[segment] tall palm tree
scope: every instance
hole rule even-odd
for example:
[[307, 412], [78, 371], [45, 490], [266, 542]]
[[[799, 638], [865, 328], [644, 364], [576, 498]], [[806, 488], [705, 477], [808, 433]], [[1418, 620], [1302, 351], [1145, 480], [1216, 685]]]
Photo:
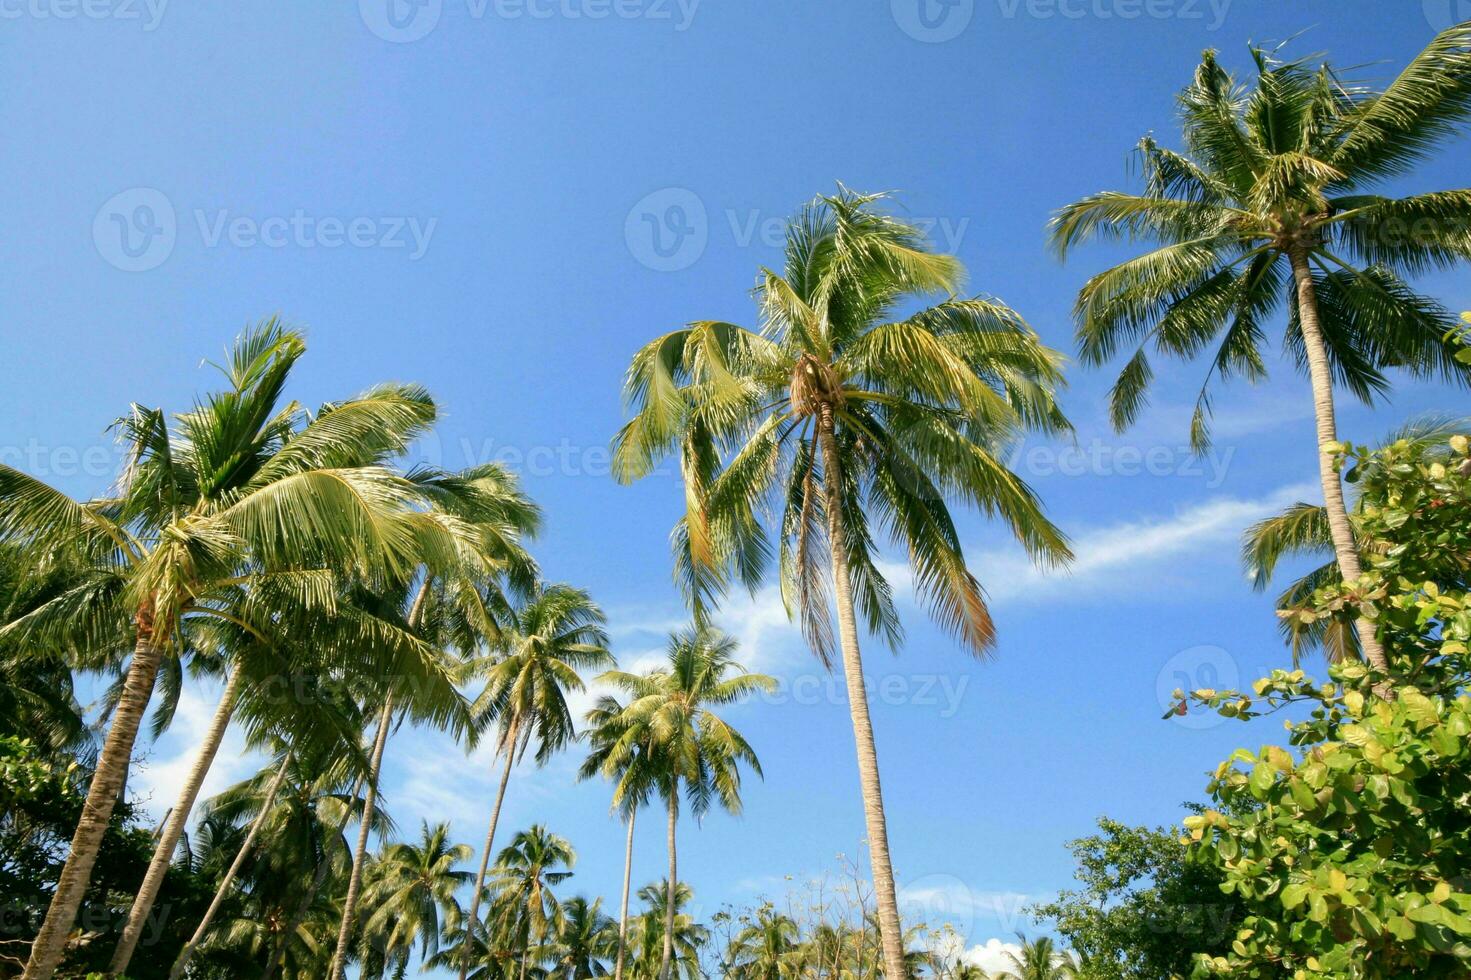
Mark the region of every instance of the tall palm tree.
[[[1405, 278], [1471, 258], [1471, 189], [1392, 198], [1370, 192], [1377, 183], [1401, 177], [1471, 120], [1471, 25], [1469, 21], [1443, 32], [1383, 91], [1347, 82], [1330, 67], [1279, 61], [1269, 52], [1253, 48], [1256, 84], [1243, 88], [1209, 50], [1179, 100], [1185, 153], [1173, 153], [1146, 137], [1138, 147], [1146, 186], [1142, 194], [1103, 192], [1062, 208], [1050, 223], [1052, 241], [1062, 256], [1090, 238], [1145, 239], [1159, 247], [1090, 279], [1077, 299], [1076, 317], [1083, 360], [1104, 363], [1121, 348], [1135, 348], [1111, 393], [1111, 420], [1120, 430], [1133, 422], [1144, 405], [1152, 375], [1149, 347], [1164, 356], [1194, 357], [1213, 348], [1190, 428], [1193, 445], [1208, 444], [1212, 380], [1238, 374], [1254, 381], [1267, 375], [1262, 353], [1267, 321], [1285, 303], [1289, 316], [1283, 347], [1311, 379], [1320, 480], [1336, 559], [1346, 581], [1358, 580], [1362, 572], [1336, 463], [1335, 382], [1366, 403], [1390, 388], [1384, 370], [1395, 365], [1416, 376], [1471, 382], [1471, 366], [1457, 362], [1446, 336], [1455, 321], [1440, 305], [1412, 290]], [[1355, 622], [1365, 659], [1384, 675], [1390, 668], [1370, 622]]]
[[[858, 620], [895, 647], [903, 636], [888, 583], [880, 570], [873, 527], [875, 521], [907, 553], [917, 591], [931, 603], [935, 617], [977, 655], [994, 645], [994, 628], [980, 585], [967, 568], [947, 500], [961, 500], [1004, 519], [1030, 554], [1049, 563], [1070, 558], [1065, 538], [1045, 517], [1032, 491], [1004, 465], [1000, 448], [1025, 430], [1060, 432], [1068, 427], [1054, 400], [1062, 356], [1044, 346], [1017, 313], [995, 300], [957, 298], [965, 270], [954, 257], [932, 253], [919, 229], [880, 211], [882, 197], [842, 192], [807, 205], [788, 230], [784, 273], [762, 269], [757, 288], [763, 323], [760, 335], [727, 323], [701, 322], [658, 338], [636, 354], [624, 389], [636, 416], [618, 433], [614, 473], [626, 481], [643, 477], [669, 452], [679, 450], [686, 484], [686, 515], [675, 531], [677, 575], [699, 617], [730, 582], [759, 583], [769, 554], [759, 506], [770, 493], [779, 497], [780, 578], [784, 600], [823, 664], [830, 664], [834, 639], [828, 604], [835, 601], [886, 960], [895, 976], [902, 970], [903, 948], [875, 744], [863, 679]], [[935, 298], [941, 301], [912, 313], [913, 305]]]
[[[677, 882], [673, 889], [667, 880], [643, 886], [637, 895], [648, 908], [634, 920], [631, 928], [633, 955], [630, 972], [634, 980], [656, 980], [667, 972], [684, 980], [701, 980], [700, 951], [710, 940], [709, 930], [685, 911], [692, 899], [692, 890], [685, 882]], [[666, 944], [672, 951], [668, 965], [664, 961]]]
[[565, 925], [564, 910], [551, 888], [572, 877], [571, 869], [576, 863], [576, 854], [569, 841], [538, 824], [514, 835], [511, 844], [497, 856], [496, 875], [489, 888], [495, 897], [491, 913], [499, 930], [513, 939], [520, 956], [519, 974], [523, 979], [535, 951], [561, 933]]
[[[510, 613], [495, 652], [470, 667], [486, 674], [486, 686], [471, 708], [476, 730], [496, 729], [496, 748], [505, 761], [471, 898], [466, 928], [475, 929], [499, 817], [512, 768], [534, 741], [537, 747], [534, 757], [542, 765], [576, 736], [576, 727], [567, 699], [568, 693], [584, 690], [582, 673], [612, 664], [602, 612], [585, 591], [561, 584], [537, 586], [521, 606]], [[460, 980], [466, 980], [469, 961], [460, 965]]]
[[643, 675], [611, 670], [599, 679], [623, 690], [631, 700], [613, 724], [623, 730], [603, 761], [603, 771], [611, 776], [626, 768], [632, 755], [647, 752], [652, 782], [666, 802], [669, 868], [665, 926], [660, 973], [661, 980], [670, 980], [677, 877], [676, 831], [682, 790], [695, 817], [702, 817], [714, 801], [735, 815], [741, 811], [741, 764], [762, 775], [758, 758], [744, 737], [714, 711], [760, 691], [771, 691], [776, 680], [766, 675], [747, 672], [735, 661], [736, 641], [709, 627], [693, 627], [668, 638], [668, 668]]
[[48, 980], [58, 964], [126, 772], [136, 734], [164, 654], [180, 643], [193, 619], [219, 619], [270, 640], [281, 601], [302, 609], [325, 604], [324, 578], [341, 571], [369, 578], [409, 567], [435, 535], [412, 506], [421, 496], [410, 481], [379, 465], [357, 465], [371, 447], [422, 431], [434, 419], [434, 405], [422, 388], [385, 387], [323, 412], [310, 422], [295, 403], [281, 404], [282, 387], [305, 348], [300, 336], [273, 320], [247, 331], [236, 343], [223, 370], [227, 386], [169, 422], [163, 411], [136, 406], [116, 425], [130, 450], [130, 465], [114, 498], [80, 502], [11, 467], [0, 465], [0, 539], [20, 543], [30, 554], [64, 556], [85, 566], [74, 587], [4, 627], [0, 634], [23, 647], [96, 649], [125, 633], [132, 637], [133, 654], [63, 872], [25, 968], [26, 980]]
[[471, 874], [456, 867], [474, 856], [470, 845], [452, 843], [448, 823], [439, 823], [432, 827], [425, 820], [418, 843], [395, 843], [387, 846], [375, 866], [375, 879], [365, 894], [365, 903], [372, 909], [363, 931], [373, 937], [388, 959], [397, 956], [406, 958], [417, 942], [422, 959], [437, 953], [443, 923], [456, 920], [461, 915], [456, 892], [471, 881]]
[[[455, 551], [424, 563], [416, 589], [405, 579], [391, 595], [361, 594], [356, 604], [383, 611], [386, 618], [401, 617], [402, 630], [442, 654], [440, 662], [448, 672], [450, 648], [469, 658], [486, 645], [502, 641], [504, 619], [508, 614], [508, 591], [524, 593], [535, 579], [536, 567], [521, 542], [538, 531], [541, 512], [521, 491], [515, 477], [493, 463], [452, 474], [425, 469], [414, 474], [415, 483], [424, 490], [430, 516], [460, 530]], [[369, 685], [369, 697], [381, 703], [380, 720], [373, 748], [367, 799], [342, 910], [330, 979], [337, 980], [344, 974], [364, 867], [381, 763], [396, 709], [402, 708], [415, 717], [459, 733], [473, 723], [469, 707], [446, 675], [439, 675], [429, 687], [416, 680], [411, 684]], [[399, 678], [399, 671], [379, 671], [365, 676]]]
[[998, 975], [998, 980], [1071, 980], [1078, 974], [1068, 953], [1059, 951], [1049, 937], [1043, 937], [1030, 941], [1024, 936], [1019, 936], [1021, 949], [1016, 953], [1006, 951], [1006, 956], [1010, 964], [1007, 971]]
[[602, 899], [590, 901], [578, 895], [563, 904], [563, 924], [549, 955], [551, 965], [548, 976], [562, 980], [587, 980], [591, 978], [607, 976], [610, 972], [604, 962], [616, 957], [618, 940], [614, 922], [601, 911]]
[[[174, 966], [173, 976], [182, 976], [189, 957], [233, 949], [245, 954], [253, 970], [265, 963], [263, 978], [274, 977], [278, 970], [322, 976], [332, 949], [318, 941], [337, 920], [329, 900], [332, 884], [345, 880], [352, 854], [343, 830], [352, 819], [361, 815], [367, 761], [357, 744], [358, 732], [336, 731], [323, 738], [299, 738], [289, 758], [228, 789], [205, 803], [205, 819], [235, 826], [259, 824], [256, 846], [237, 870], [240, 888], [221, 902], [218, 924], [199, 929]], [[302, 688], [319, 707], [316, 716], [324, 729], [360, 719], [334, 718], [332, 714], [352, 712], [351, 704], [340, 698], [318, 698], [307, 688]], [[392, 825], [382, 809], [373, 814], [378, 834], [387, 834]]]
[[742, 980], [782, 980], [796, 975], [800, 952], [800, 929], [795, 921], [766, 904], [757, 910], [751, 921], [735, 935], [725, 956], [724, 975]]
[[626, 707], [615, 698], [605, 695], [586, 713], [587, 733], [591, 748], [579, 771], [579, 779], [590, 778], [607, 770], [614, 783], [612, 809], [622, 814], [626, 824], [625, 860], [618, 920], [618, 934], [614, 973], [615, 980], [623, 980], [627, 948], [631, 870], [636, 814], [647, 803], [656, 783], [655, 759], [651, 754], [648, 742], [632, 741], [626, 745], [619, 745], [625, 732]]
[[[242, 597], [242, 609], [233, 611], [238, 622], [248, 618], [250, 604], [275, 609], [279, 635], [269, 644], [241, 629], [236, 622], [209, 622], [201, 628], [213, 639], [218, 663], [229, 664], [228, 680], [177, 801], [158, 836], [154, 855], [134, 903], [110, 967], [115, 974], [125, 972], [163, 880], [164, 874], [204, 780], [243, 696], [247, 716], [272, 715], [284, 706], [271, 681], [290, 671], [292, 656], [318, 662], [321, 670], [354, 671], [369, 677], [414, 675], [419, 706], [433, 702], [427, 713], [452, 718], [460, 705], [445, 663], [414, 632], [416, 623], [400, 623], [378, 615], [372, 604], [324, 600], [300, 610], [290, 594], [273, 594], [269, 582]], [[436, 570], [446, 565], [473, 575], [520, 560], [518, 526], [507, 527], [508, 519], [529, 510], [532, 530], [536, 513], [498, 468], [481, 468], [450, 476], [421, 470], [410, 476], [424, 498], [418, 505], [429, 521], [440, 521], [439, 535], [456, 546], [447, 555], [426, 549], [425, 560]], [[318, 426], [308, 425], [286, 436], [282, 453], [295, 451], [297, 439], [306, 442], [309, 453], [328, 449], [339, 465], [389, 467], [421, 429], [406, 425], [395, 433], [376, 433], [368, 440], [342, 438], [356, 435], [340, 413], [363, 411], [365, 399], [392, 399], [392, 392], [373, 392], [357, 402], [328, 407], [317, 414]], [[267, 692], [263, 704], [252, 704], [254, 692]], [[288, 631], [279, 628], [286, 615], [294, 620]], [[324, 437], [314, 429], [334, 425]]]
[[[1299, 501], [1276, 515], [1261, 520], [1248, 529], [1243, 539], [1243, 562], [1256, 590], [1266, 589], [1283, 559], [1309, 557], [1327, 561], [1291, 583], [1277, 598], [1277, 608], [1284, 611], [1304, 605], [1318, 588], [1341, 582], [1325, 507]], [[1453, 436], [1471, 433], [1471, 419], [1427, 416], [1411, 420], [1388, 436], [1380, 447], [1394, 446], [1404, 452], [1402, 459], [1451, 467], [1459, 462], [1449, 442]], [[1321, 650], [1330, 662], [1359, 656], [1358, 637], [1346, 612], [1331, 618], [1316, 618], [1308, 624], [1291, 615], [1280, 620], [1296, 664], [1305, 651]], [[1385, 506], [1385, 491], [1393, 475], [1378, 461], [1356, 468], [1349, 477], [1358, 494], [1352, 510], [1356, 513], [1366, 506]], [[1465, 588], [1467, 571], [1447, 562], [1447, 572], [1460, 577], [1437, 583], [1444, 588]], [[1363, 552], [1368, 543], [1356, 541], [1356, 548]]]

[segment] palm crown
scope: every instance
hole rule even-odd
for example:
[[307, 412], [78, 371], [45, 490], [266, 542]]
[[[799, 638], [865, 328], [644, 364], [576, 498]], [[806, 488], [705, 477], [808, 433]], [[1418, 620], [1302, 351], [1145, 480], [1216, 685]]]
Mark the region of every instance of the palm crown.
[[1253, 48], [1257, 79], [1247, 91], [1208, 52], [1179, 100], [1185, 153], [1174, 153], [1147, 137], [1138, 145], [1144, 192], [1096, 194], [1061, 209], [1051, 223], [1052, 242], [1061, 254], [1094, 237], [1151, 240], [1160, 247], [1091, 278], [1078, 296], [1076, 315], [1082, 358], [1100, 364], [1133, 347], [1111, 394], [1111, 420], [1121, 429], [1137, 419], [1153, 377], [1149, 351], [1181, 358], [1210, 357], [1191, 425], [1192, 444], [1208, 445], [1212, 381], [1238, 375], [1254, 381], [1267, 375], [1262, 350], [1269, 318], [1286, 304], [1290, 322], [1283, 344], [1301, 368], [1309, 363], [1299, 318], [1299, 294], [1289, 266], [1307, 263], [1322, 316], [1323, 344], [1336, 382], [1367, 402], [1389, 386], [1383, 370], [1395, 365], [1419, 376], [1438, 376], [1466, 383], [1471, 374], [1444, 339], [1454, 318], [1406, 284], [1406, 278], [1471, 257], [1471, 189], [1392, 198], [1369, 192], [1376, 183], [1406, 174], [1471, 116], [1471, 23], [1445, 31], [1383, 92], [1348, 83], [1327, 65], [1314, 69]]
[[[1053, 397], [1060, 380], [1061, 355], [1045, 347], [1017, 313], [992, 299], [956, 297], [965, 276], [956, 258], [929, 252], [918, 229], [877, 209], [883, 196], [842, 192], [809, 203], [789, 228], [784, 273], [762, 269], [756, 289], [763, 321], [759, 335], [728, 323], [700, 322], [658, 338], [637, 353], [625, 389], [636, 414], [616, 439], [615, 471], [623, 479], [639, 478], [670, 450], [681, 450], [689, 508], [675, 535], [679, 576], [697, 611], [723, 588], [733, 572], [751, 586], [760, 580], [769, 552], [758, 511], [767, 493], [778, 492], [781, 583], [789, 611], [799, 615], [814, 652], [828, 660], [833, 643], [822, 571], [829, 533], [823, 489], [835, 490], [844, 528], [836, 545], [845, 557], [868, 625], [896, 645], [901, 633], [889, 586], [879, 567], [869, 513], [907, 553], [920, 593], [929, 597], [938, 618], [977, 652], [992, 644], [993, 630], [980, 587], [968, 570], [946, 500], [960, 499], [1004, 518], [1031, 553], [1051, 562], [1069, 557], [1065, 538], [1044, 516], [1030, 488], [1006, 467], [998, 452], [1011, 438], [1030, 429], [1056, 433], [1068, 427]], [[843, 464], [838, 475], [819, 445], [824, 432], [833, 435]], [[909, 313], [915, 302], [939, 294], [940, 303]]]

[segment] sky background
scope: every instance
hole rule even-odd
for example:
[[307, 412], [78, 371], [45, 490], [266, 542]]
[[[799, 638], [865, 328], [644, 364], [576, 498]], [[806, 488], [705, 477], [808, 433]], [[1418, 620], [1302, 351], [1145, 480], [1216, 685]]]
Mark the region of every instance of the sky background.
[[[117, 463], [105, 426], [133, 400], [177, 411], [215, 380], [206, 366], [244, 325], [275, 312], [306, 329], [309, 345], [290, 394], [311, 406], [389, 379], [424, 382], [442, 402], [444, 422], [419, 453], [449, 468], [498, 459], [518, 470], [548, 517], [535, 551], [549, 578], [587, 587], [605, 608], [623, 664], [649, 666], [683, 613], [669, 577], [667, 534], [681, 503], [671, 471], [626, 488], [607, 477], [607, 443], [621, 421], [620, 376], [641, 343], [690, 319], [754, 320], [749, 290], [759, 265], [778, 263], [782, 219], [833, 184], [887, 191], [971, 269], [970, 289], [1013, 304], [1054, 347], [1073, 352], [1070, 305], [1081, 282], [1127, 252], [1089, 247], [1062, 266], [1044, 247], [1049, 212], [1091, 191], [1129, 186], [1128, 152], [1146, 132], [1175, 145], [1174, 99], [1207, 47], [1241, 70], [1252, 40], [1330, 57], [1362, 80], [1383, 81], [1471, 4], [1465, 0], [784, 0], [393, 0], [233, 4], [151, 0], [0, 0], [0, 354], [0, 456], [81, 496], [105, 490]], [[931, 918], [951, 917], [973, 945], [1042, 929], [1018, 911], [1071, 882], [1066, 840], [1089, 833], [1102, 813], [1131, 823], [1174, 823], [1230, 748], [1275, 739], [1277, 726], [1159, 718], [1171, 688], [1242, 683], [1286, 661], [1268, 596], [1253, 593], [1238, 566], [1238, 535], [1250, 522], [1317, 491], [1307, 382], [1279, 360], [1268, 384], [1221, 389], [1212, 455], [1193, 461], [1184, 447], [1200, 365], [1163, 365], [1149, 412], [1123, 437], [1108, 430], [1104, 397], [1114, 372], [1073, 366], [1064, 405], [1077, 426], [1077, 444], [1031, 440], [1014, 457], [1078, 552], [1071, 576], [1034, 571], [1002, 529], [968, 513], [960, 522], [973, 569], [989, 590], [1001, 636], [994, 661], [969, 660], [906, 599], [907, 644], [898, 658], [871, 644], [867, 656], [896, 871], [904, 895]], [[725, 616], [749, 666], [782, 678], [782, 694], [731, 712], [762, 756], [766, 780], [747, 784], [745, 814], [682, 827], [681, 867], [703, 912], [784, 892], [859, 852], [863, 828], [846, 706], [768, 593], [732, 600]], [[493, 761], [432, 732], [401, 732], [387, 748], [385, 803], [404, 834], [439, 819], [479, 846], [494, 788]], [[617, 897], [623, 844], [602, 784], [577, 784], [572, 753], [512, 780], [503, 828], [541, 822], [573, 840], [581, 858], [568, 890]], [[152, 746], [130, 787], [159, 814], [175, 792], [215, 692], [191, 687], [174, 730]], [[1343, 403], [1342, 434], [1370, 441], [1419, 411], [1466, 411], [1465, 392], [1405, 383], [1377, 410]], [[1468, 145], [1461, 141], [1395, 189], [1465, 187]], [[651, 816], [637, 834], [635, 885], [662, 875], [662, 829]], [[206, 792], [247, 775], [257, 765], [231, 736]], [[1463, 270], [1422, 284], [1450, 307], [1471, 309], [1471, 283]]]

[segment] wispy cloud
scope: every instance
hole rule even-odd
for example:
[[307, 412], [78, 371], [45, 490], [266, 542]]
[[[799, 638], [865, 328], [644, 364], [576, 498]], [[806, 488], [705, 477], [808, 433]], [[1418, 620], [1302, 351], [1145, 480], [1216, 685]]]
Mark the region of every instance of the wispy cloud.
[[[181, 691], [178, 707], [171, 728], [149, 751], [130, 776], [130, 792], [154, 819], [161, 820], [175, 802], [196, 760], [199, 741], [208, 727], [217, 707], [221, 687], [217, 684], [198, 685], [190, 682]], [[231, 785], [250, 776], [265, 762], [264, 756], [246, 751], [244, 736], [237, 725], [228, 730], [197, 798], [196, 806]]]
[[1219, 551], [1222, 544], [1235, 542], [1248, 525], [1299, 500], [1310, 499], [1316, 488], [1296, 483], [1254, 500], [1223, 497], [1183, 509], [1168, 517], [1143, 519], [1084, 530], [1074, 535], [1075, 561], [1067, 571], [1041, 570], [1013, 550], [979, 554], [971, 564], [981, 573], [993, 602], [1033, 601], [1050, 598], [1064, 588], [1074, 595], [1111, 593], [1135, 587], [1138, 580], [1129, 575], [1185, 555], [1205, 550]]

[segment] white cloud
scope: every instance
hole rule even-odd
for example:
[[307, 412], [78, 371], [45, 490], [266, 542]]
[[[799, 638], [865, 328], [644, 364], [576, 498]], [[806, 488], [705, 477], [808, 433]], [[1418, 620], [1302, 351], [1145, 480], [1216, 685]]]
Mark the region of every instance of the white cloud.
[[1261, 498], [1244, 500], [1224, 496], [1183, 510], [1168, 518], [1142, 520], [1085, 530], [1073, 536], [1074, 563], [1065, 571], [1040, 569], [1013, 550], [981, 554], [971, 564], [981, 573], [991, 599], [997, 602], [1047, 598], [1063, 587], [1076, 596], [1081, 585], [1096, 593], [1134, 587], [1138, 581], [1130, 575], [1168, 559], [1206, 549], [1217, 551], [1222, 543], [1234, 543], [1249, 524], [1302, 499], [1312, 499], [1315, 488], [1308, 485], [1289, 485]]
[[[130, 794], [154, 820], [161, 821], [175, 802], [195, 762], [199, 744], [215, 713], [221, 689], [220, 684], [185, 681], [172, 725], [130, 774]], [[196, 800], [195, 815], [197, 819], [198, 805], [233, 784], [247, 778], [264, 764], [264, 756], [246, 750], [244, 734], [233, 724], [226, 734]]]
[[1011, 970], [1014, 965], [1010, 956], [1019, 956], [1022, 948], [1018, 944], [991, 938], [984, 943], [975, 945], [964, 951], [962, 957], [965, 962], [979, 967], [989, 974], [995, 974]]

